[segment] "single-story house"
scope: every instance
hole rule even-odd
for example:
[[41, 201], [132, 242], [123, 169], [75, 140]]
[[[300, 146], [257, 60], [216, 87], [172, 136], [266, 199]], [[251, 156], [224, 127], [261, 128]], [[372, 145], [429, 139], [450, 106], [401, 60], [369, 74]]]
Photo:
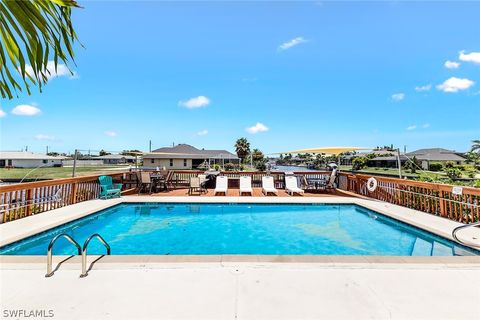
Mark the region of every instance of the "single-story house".
[[211, 167], [216, 164], [220, 165], [222, 167], [228, 163], [240, 164], [240, 159], [234, 154], [225, 150], [213, 150], [199, 149], [187, 144], [179, 144], [172, 147], [165, 147], [157, 149], [143, 155], [143, 166], [146, 168], [156, 168], [156, 167], [168, 169], [196, 169], [200, 167]]
[[[431, 163], [438, 163], [453, 162], [456, 164], [460, 164], [464, 163], [466, 159], [459, 153], [451, 150], [440, 148], [431, 148], [427, 149], [420, 149], [415, 151], [400, 155], [400, 160], [403, 166], [410, 158], [411, 161], [414, 157], [421, 164], [421, 168], [425, 170], [429, 170]], [[393, 168], [398, 167], [397, 162], [397, 155], [393, 156], [382, 156], [376, 157], [368, 161], [368, 166], [373, 167], [391, 167]]]
[[103, 160], [103, 164], [116, 164], [114, 165], [121, 164], [134, 164], [135, 162], [135, 156], [126, 155], [114, 154], [108, 154], [110, 155], [106, 155], [94, 157], [90, 158], [93, 160]]
[[461, 154], [452, 150], [445, 149], [441, 148], [431, 148], [427, 149], [420, 149], [406, 154], [410, 158], [414, 157], [421, 162], [421, 165], [424, 170], [428, 170], [431, 163], [438, 163], [453, 162], [458, 165], [462, 164], [467, 160]]
[[0, 151], [0, 168], [8, 167], [15, 168], [25, 168], [48, 167], [62, 167], [62, 161], [66, 158], [62, 156], [51, 156], [44, 154], [30, 152], [24, 151]]

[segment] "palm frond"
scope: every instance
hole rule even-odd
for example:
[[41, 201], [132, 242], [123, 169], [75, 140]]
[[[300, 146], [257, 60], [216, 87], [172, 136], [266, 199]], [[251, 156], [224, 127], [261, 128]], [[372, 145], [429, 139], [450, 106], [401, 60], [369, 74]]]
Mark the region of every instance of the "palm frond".
[[11, 99], [21, 91], [26, 90], [30, 94], [30, 85], [36, 85], [41, 90], [48, 80], [50, 72], [47, 68], [48, 60], [54, 60], [55, 72], [59, 61], [68, 66], [74, 62], [74, 53], [73, 46], [78, 40], [71, 21], [71, 11], [73, 7], [79, 7], [76, 1], [72, 0], [0, 0], [0, 92], [2, 97]]

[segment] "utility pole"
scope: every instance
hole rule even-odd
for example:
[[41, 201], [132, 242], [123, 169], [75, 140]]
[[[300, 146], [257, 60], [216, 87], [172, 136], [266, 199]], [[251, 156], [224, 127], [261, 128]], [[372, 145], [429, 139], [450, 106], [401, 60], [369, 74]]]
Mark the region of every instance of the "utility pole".
[[400, 154], [400, 150], [401, 149], [397, 148], [397, 161], [399, 174], [399, 178], [402, 179], [401, 163]]
[[75, 177], [76, 168], [76, 164], [77, 160], [78, 151], [76, 148], [74, 152], [73, 168], [72, 173], [72, 177]]
[[46, 154], [47, 156], [49, 152], [48, 148], [49, 150], [48, 144], [46, 147]]
[[151, 152], [152, 147], [152, 143], [150, 139], [149, 141], [149, 152]]

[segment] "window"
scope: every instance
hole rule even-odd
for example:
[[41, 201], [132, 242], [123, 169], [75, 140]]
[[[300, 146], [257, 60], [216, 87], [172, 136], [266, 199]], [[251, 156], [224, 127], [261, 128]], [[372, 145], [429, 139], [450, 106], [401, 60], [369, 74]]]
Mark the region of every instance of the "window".
[[170, 167], [173, 167], [173, 159], [170, 159]]
[[49, 163], [48, 162], [48, 160], [42, 160], [43, 164]]
[[154, 159], [151, 159], [151, 163], [153, 164], [155, 162]]
[[183, 163], [184, 167], [187, 167], [187, 159], [184, 159]]

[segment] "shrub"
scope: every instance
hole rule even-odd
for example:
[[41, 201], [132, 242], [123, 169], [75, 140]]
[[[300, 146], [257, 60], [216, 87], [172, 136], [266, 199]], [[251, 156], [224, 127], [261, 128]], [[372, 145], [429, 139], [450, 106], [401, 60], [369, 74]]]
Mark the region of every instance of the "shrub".
[[447, 161], [445, 164], [445, 168], [453, 168], [455, 167], [455, 163], [452, 161]]
[[236, 169], [236, 165], [232, 163], [226, 163], [224, 166], [224, 170], [227, 171], [234, 171]]
[[457, 168], [447, 168], [445, 171], [447, 175], [450, 179], [455, 180], [461, 177], [461, 170], [460, 170]]
[[442, 171], [443, 167], [444, 166], [440, 163], [431, 163], [429, 166], [429, 170], [432, 171], [436, 171], [434, 172], [441, 171]]
[[259, 171], [266, 171], [266, 161], [258, 161], [254, 163], [255, 168]]
[[352, 164], [354, 170], [359, 170], [365, 167], [366, 167], [368, 159], [367, 157], [363, 156], [359, 156], [354, 158], [353, 157]]

